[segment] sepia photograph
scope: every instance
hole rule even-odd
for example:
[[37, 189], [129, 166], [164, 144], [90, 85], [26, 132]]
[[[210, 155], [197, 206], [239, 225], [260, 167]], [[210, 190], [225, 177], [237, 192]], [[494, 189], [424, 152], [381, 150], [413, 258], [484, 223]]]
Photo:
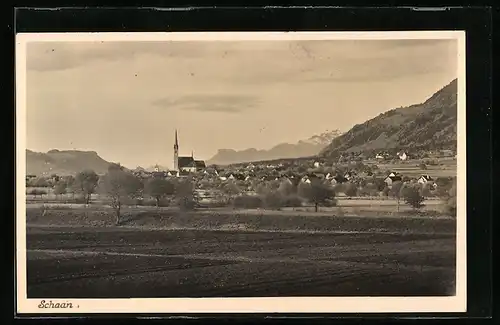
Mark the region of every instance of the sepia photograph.
[[16, 35], [17, 205], [17, 311], [33, 313], [150, 312], [385, 312], [466, 311], [465, 123], [465, 33], [460, 31], [412, 32], [332, 32], [88, 33], [20, 34]]

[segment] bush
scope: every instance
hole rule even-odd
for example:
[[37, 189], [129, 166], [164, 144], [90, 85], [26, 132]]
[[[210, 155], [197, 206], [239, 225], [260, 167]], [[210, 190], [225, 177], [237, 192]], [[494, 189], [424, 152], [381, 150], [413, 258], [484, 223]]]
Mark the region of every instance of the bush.
[[282, 207], [282, 198], [280, 194], [276, 191], [271, 191], [269, 192], [263, 196], [264, 206], [267, 208], [274, 209], [278, 209]]
[[416, 187], [408, 187], [403, 189], [403, 197], [406, 203], [415, 209], [419, 209], [423, 207], [424, 206], [423, 201], [424, 203], [425, 199], [420, 193], [420, 190]]
[[197, 204], [195, 200], [187, 197], [183, 197], [185, 198], [180, 198], [178, 201], [178, 205], [180, 209], [185, 211], [189, 210], [193, 210], [196, 208]]
[[445, 212], [449, 214], [454, 217], [456, 217], [457, 210], [456, 201], [456, 197], [454, 196], [452, 197], [451, 197], [446, 201], [445, 208]]
[[258, 196], [254, 196], [244, 195], [242, 196], [238, 196], [234, 198], [233, 202], [233, 206], [237, 208], [244, 208], [249, 209], [254, 208], [258, 208], [262, 207], [263, 203], [261, 198]]
[[302, 200], [299, 196], [295, 195], [289, 195], [282, 198], [282, 206], [287, 207], [301, 207], [302, 205]]
[[347, 183], [344, 192], [346, 196], [352, 197], [356, 196], [358, 192], [358, 189], [356, 185], [357, 184]]
[[35, 188], [35, 189], [30, 190], [26, 193], [28, 194], [36, 196], [40, 195], [40, 196], [48, 194], [48, 192], [46, 190], [40, 189]]
[[324, 201], [323, 204], [324, 207], [336, 207], [337, 205], [337, 200], [335, 199], [328, 199]]
[[[146, 206], [156, 206], [157, 204], [157, 203], [156, 199], [153, 199], [150, 198], [146, 199], [136, 199], [136, 203], [137, 205]], [[170, 206], [170, 202], [169, 200], [164, 198], [159, 201], [159, 207], [166, 207]]]

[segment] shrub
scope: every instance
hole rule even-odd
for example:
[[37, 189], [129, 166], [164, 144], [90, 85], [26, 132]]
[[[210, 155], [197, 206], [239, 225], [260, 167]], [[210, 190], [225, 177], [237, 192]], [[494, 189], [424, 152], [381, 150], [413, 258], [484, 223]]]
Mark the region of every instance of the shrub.
[[282, 205], [285, 207], [301, 207], [302, 205], [302, 200], [299, 196], [295, 195], [289, 195], [282, 198]]
[[180, 209], [185, 211], [189, 210], [193, 210], [195, 209], [197, 204], [195, 200], [191, 198], [185, 197], [178, 199], [178, 205]]
[[243, 195], [241, 196], [235, 197], [233, 201], [233, 206], [237, 208], [244, 208], [249, 209], [254, 208], [258, 208], [262, 207], [263, 203], [261, 198], [258, 196]]
[[356, 185], [357, 184], [349, 183], [347, 184], [346, 184], [344, 192], [347, 196], [352, 197], [356, 196], [358, 192], [358, 189]]
[[282, 198], [278, 191], [271, 191], [269, 192], [263, 196], [264, 206], [267, 208], [274, 209], [278, 209], [282, 207]]
[[337, 205], [337, 200], [335, 199], [328, 199], [324, 201], [323, 204], [324, 207], [336, 207]]
[[446, 201], [445, 206], [445, 212], [449, 214], [454, 217], [456, 217], [457, 210], [456, 201], [456, 197], [451, 197]]
[[419, 209], [423, 207], [424, 206], [423, 201], [424, 203], [425, 199], [420, 193], [419, 189], [416, 187], [406, 187], [402, 192], [405, 202], [409, 205], [414, 209]]
[[421, 163], [419, 166], [420, 169], [423, 170], [427, 170], [427, 165], [425, 163]]
[[36, 189], [36, 188], [31, 190], [26, 193], [32, 195], [36, 196], [40, 195], [40, 196], [48, 194], [49, 193], [45, 190], [41, 189]]

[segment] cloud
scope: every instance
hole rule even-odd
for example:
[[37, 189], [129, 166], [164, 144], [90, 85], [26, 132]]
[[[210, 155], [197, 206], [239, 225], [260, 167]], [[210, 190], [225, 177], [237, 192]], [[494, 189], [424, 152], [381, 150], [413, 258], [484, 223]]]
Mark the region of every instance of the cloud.
[[171, 108], [185, 110], [191, 110], [203, 112], [212, 112], [235, 113], [241, 112], [251, 108], [257, 107], [259, 103], [258, 99], [252, 96], [238, 95], [209, 95], [201, 94], [199, 95], [189, 95], [176, 98], [164, 98], [154, 101], [153, 105], [164, 109]]

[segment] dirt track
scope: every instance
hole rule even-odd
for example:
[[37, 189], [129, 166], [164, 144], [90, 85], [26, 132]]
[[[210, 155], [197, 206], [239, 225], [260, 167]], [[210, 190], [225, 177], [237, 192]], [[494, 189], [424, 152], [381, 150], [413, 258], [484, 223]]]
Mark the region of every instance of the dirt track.
[[146, 230], [109, 227], [98, 228], [72, 227], [38, 227], [28, 227], [27, 239], [28, 259], [28, 298], [86, 298], [161, 297], [266, 296], [348, 296], [359, 295], [382, 296], [449, 295], [454, 293], [455, 257], [455, 235], [358, 233], [321, 234], [265, 232], [182, 230]]

